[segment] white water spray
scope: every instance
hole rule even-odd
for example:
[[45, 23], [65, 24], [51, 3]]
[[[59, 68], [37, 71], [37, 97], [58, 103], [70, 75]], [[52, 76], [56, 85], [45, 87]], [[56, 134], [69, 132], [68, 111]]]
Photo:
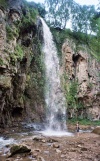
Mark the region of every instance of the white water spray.
[[65, 100], [64, 95], [61, 89], [60, 81], [59, 70], [59, 60], [57, 55], [57, 51], [53, 41], [53, 38], [49, 28], [46, 24], [42, 18], [40, 18], [42, 23], [43, 29], [43, 36], [44, 42], [43, 46], [44, 58], [45, 68], [46, 82], [45, 99], [47, 111], [46, 116], [47, 121], [47, 125], [46, 129], [51, 130], [60, 131], [58, 132], [66, 130], [66, 115]]

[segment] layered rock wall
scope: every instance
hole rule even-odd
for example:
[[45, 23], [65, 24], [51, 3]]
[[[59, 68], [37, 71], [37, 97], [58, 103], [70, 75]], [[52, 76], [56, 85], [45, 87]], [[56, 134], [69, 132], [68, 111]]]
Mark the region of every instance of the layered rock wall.
[[[34, 11], [34, 4], [33, 2], [33, 6], [28, 6], [28, 2], [27, 4], [25, 4], [26, 2], [18, 0], [8, 0], [6, 6], [2, 6], [2, 2], [1, 4], [0, 11], [0, 127], [11, 126], [12, 126], [23, 120], [29, 121], [33, 120], [38, 121], [43, 120], [44, 114], [44, 95], [43, 86], [44, 80], [43, 69], [41, 59], [41, 53], [38, 33], [37, 31], [37, 27], [35, 19], [31, 18], [31, 13], [30, 11], [32, 8], [29, 7], [33, 7], [33, 11]], [[34, 13], [33, 16], [34, 18]]]
[[[77, 102], [83, 104], [82, 108], [78, 107], [78, 109], [75, 107], [73, 107], [69, 108], [69, 117], [75, 117], [73, 116], [77, 115], [88, 118], [92, 120], [96, 120], [100, 119], [100, 74], [99, 76], [100, 70], [100, 62], [97, 61], [88, 51], [86, 46], [82, 46], [76, 51], [77, 46], [75, 44], [72, 40], [66, 40], [62, 47], [63, 59], [63, 69], [67, 76], [68, 76], [67, 85], [68, 86], [71, 82], [76, 81], [78, 82], [77, 93]], [[76, 114], [75, 113], [76, 111]]]

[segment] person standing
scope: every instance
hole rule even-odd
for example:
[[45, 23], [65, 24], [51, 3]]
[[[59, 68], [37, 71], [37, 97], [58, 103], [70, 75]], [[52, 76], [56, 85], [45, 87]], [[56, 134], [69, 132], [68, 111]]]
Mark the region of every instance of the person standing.
[[79, 122], [77, 122], [76, 126], [76, 130], [78, 137], [79, 135], [79, 130], [80, 130], [79, 126]]

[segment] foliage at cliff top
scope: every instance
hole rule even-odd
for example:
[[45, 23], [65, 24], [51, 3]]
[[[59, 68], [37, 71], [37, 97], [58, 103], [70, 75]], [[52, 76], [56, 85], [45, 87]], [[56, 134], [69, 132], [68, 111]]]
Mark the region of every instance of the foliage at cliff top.
[[67, 38], [73, 40], [73, 42], [75, 42], [77, 49], [76, 47], [75, 51], [76, 53], [79, 49], [84, 50], [85, 46], [87, 48], [89, 53], [96, 59], [98, 60], [96, 61], [100, 61], [100, 38], [95, 35], [85, 34], [86, 33], [71, 31], [70, 29], [66, 29], [62, 30], [58, 28], [51, 28], [51, 30], [53, 34], [55, 43], [56, 43], [58, 51], [58, 56], [59, 54], [60, 59], [62, 59], [62, 54], [61, 49], [64, 42]]
[[32, 2], [28, 2], [25, 0], [24, 0], [24, 4], [26, 8], [30, 8], [32, 10], [30, 11], [37, 10], [39, 15], [44, 18], [46, 13], [45, 7], [44, 4]]
[[[95, 6], [91, 5], [80, 5], [73, 0], [62, 0], [64, 1], [58, 0], [45, 0], [46, 7], [47, 9], [47, 13], [46, 18], [47, 22], [53, 30], [54, 38], [56, 42], [58, 47], [58, 52], [61, 48], [62, 44], [67, 37], [72, 38], [74, 39], [77, 45], [79, 44], [83, 44], [87, 45], [90, 50], [92, 55], [98, 60], [100, 61], [100, 38], [100, 11], [99, 13], [100, 8], [100, 4], [98, 4], [98, 9], [95, 9]], [[70, 19], [70, 21], [72, 26], [71, 29], [66, 29], [67, 25], [67, 24]], [[61, 54], [60, 51], [59, 53]], [[58, 30], [55, 30], [56, 29]]]
[[7, 6], [7, 2], [9, 1], [5, 0], [0, 0], [0, 7], [6, 8]]

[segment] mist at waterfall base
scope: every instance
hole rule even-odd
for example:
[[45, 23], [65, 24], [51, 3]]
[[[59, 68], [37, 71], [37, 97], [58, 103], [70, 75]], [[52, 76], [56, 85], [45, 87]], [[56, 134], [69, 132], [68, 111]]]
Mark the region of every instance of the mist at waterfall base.
[[66, 113], [65, 98], [62, 89], [61, 90], [59, 67], [59, 61], [56, 48], [53, 39], [53, 37], [49, 28], [45, 22], [42, 18], [40, 18], [41, 24], [42, 22], [43, 32], [43, 48], [42, 50], [44, 54], [45, 73], [45, 95], [46, 111], [46, 123], [45, 130], [40, 132], [44, 135], [49, 135], [49, 136], [53, 135], [55, 136], [72, 135], [71, 133], [67, 132], [66, 121]]

